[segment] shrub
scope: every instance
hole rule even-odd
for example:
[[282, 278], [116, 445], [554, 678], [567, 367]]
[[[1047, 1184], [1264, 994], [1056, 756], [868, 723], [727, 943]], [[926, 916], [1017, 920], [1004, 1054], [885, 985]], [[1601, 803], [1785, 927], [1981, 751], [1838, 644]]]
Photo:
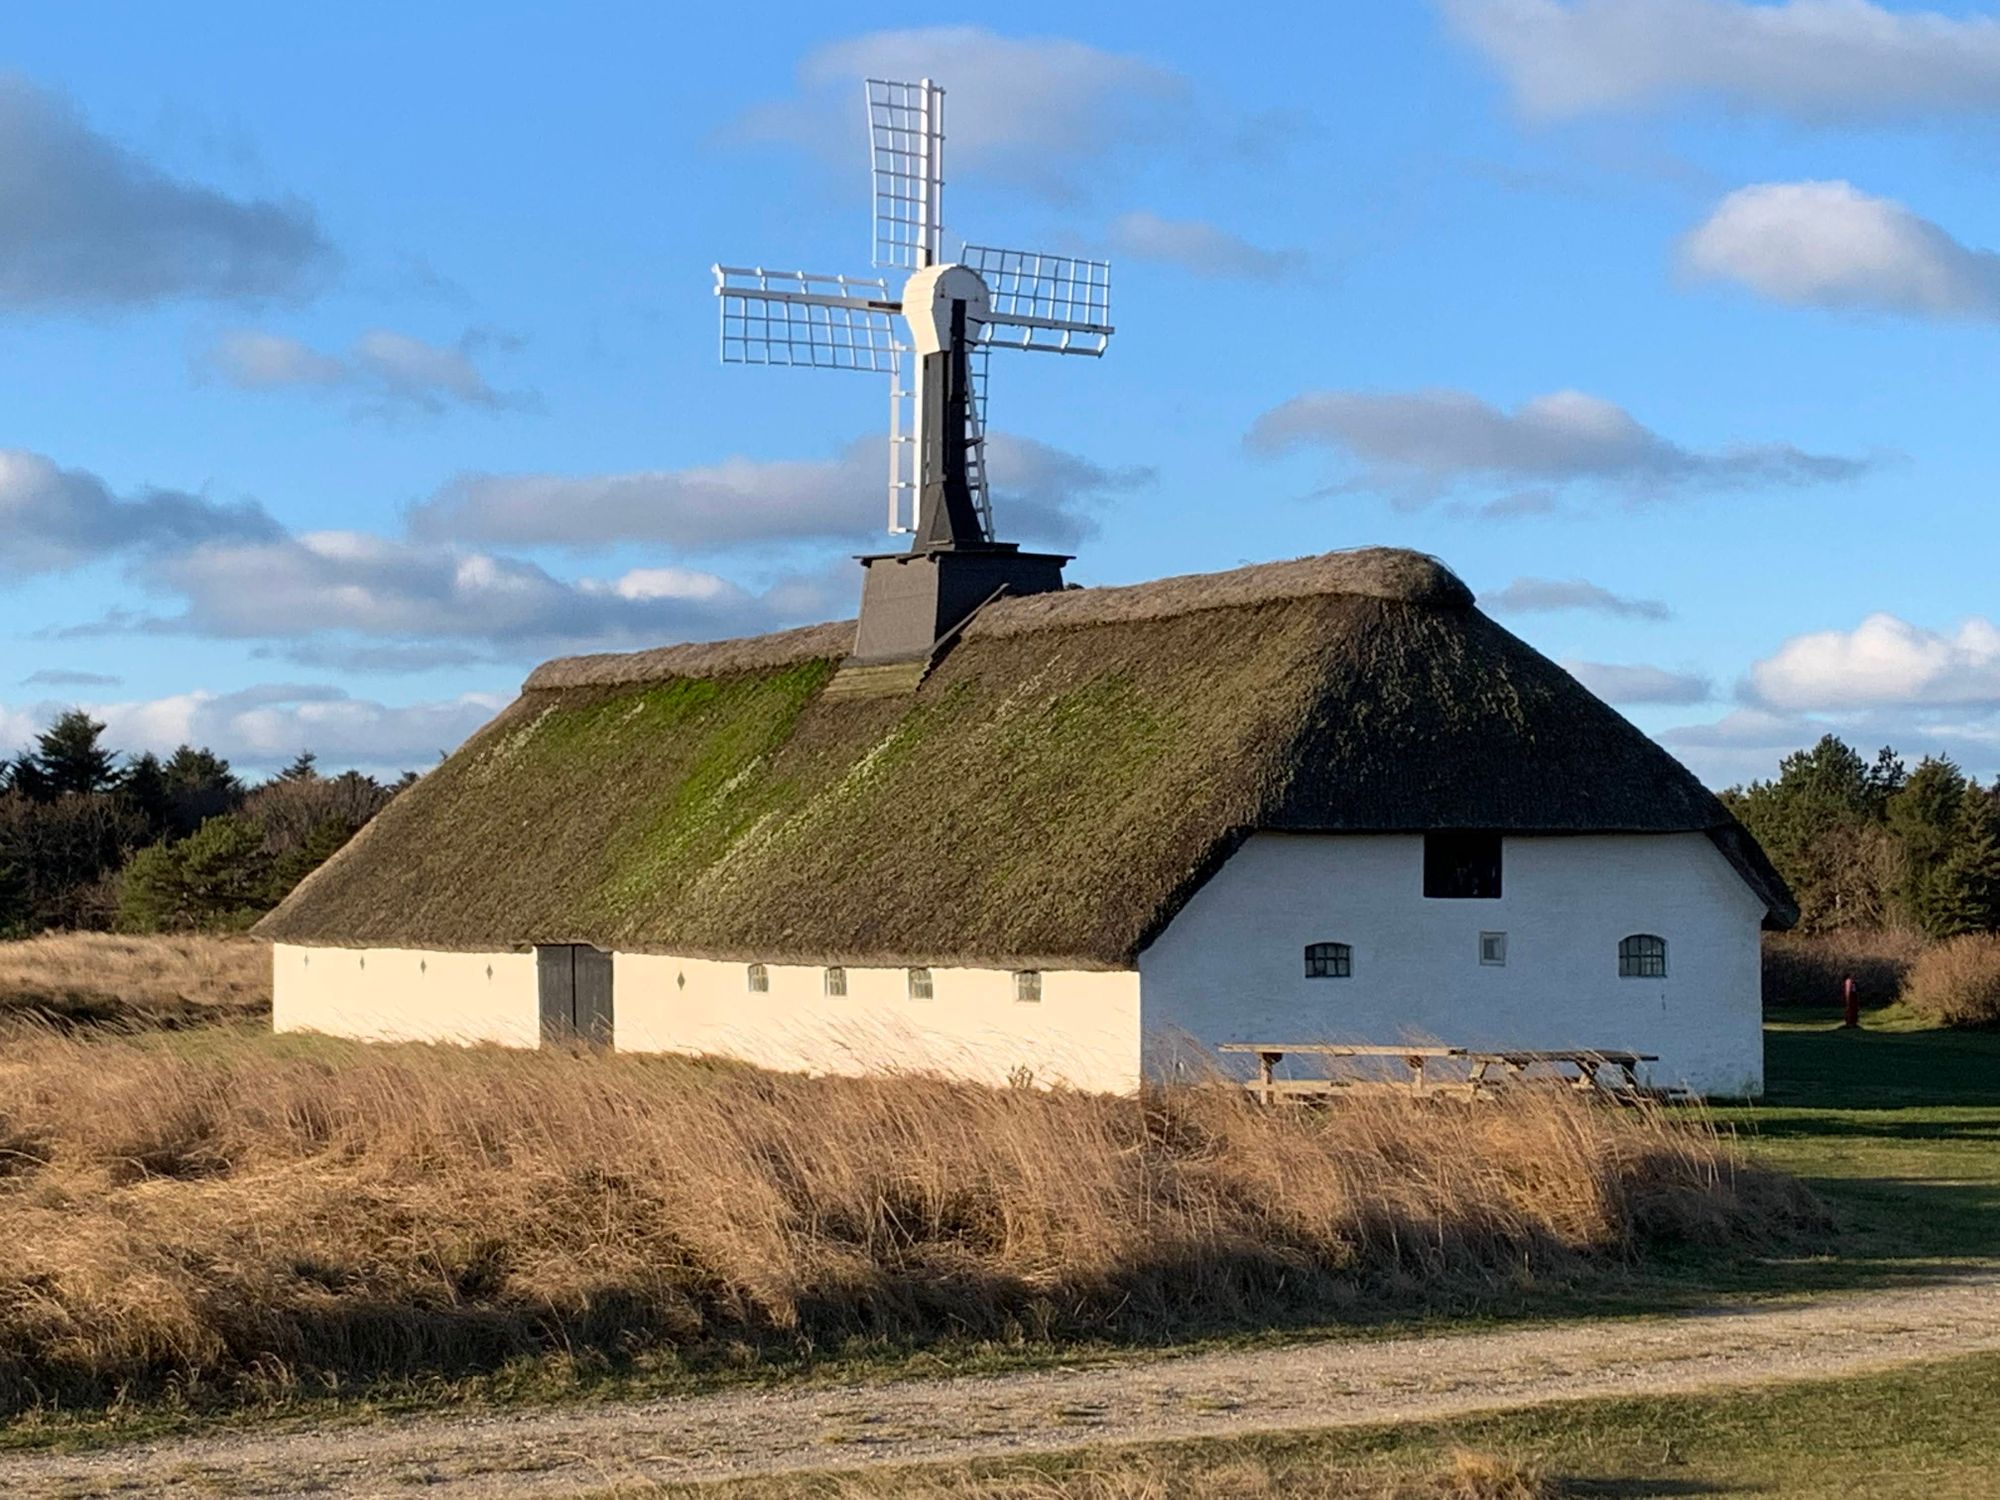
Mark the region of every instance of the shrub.
[[2000, 934], [1982, 933], [1954, 937], [1929, 948], [1912, 965], [1903, 990], [1903, 999], [1922, 1016], [1938, 1025], [1964, 1027], [2000, 1025]]
[[1737, 1161], [1699, 1117], [1595, 1105], [1565, 1090], [1524, 1086], [1480, 1108], [1404, 1095], [1355, 1097], [1314, 1111], [1260, 1108], [1237, 1091], [1187, 1087], [1130, 1098], [968, 1086], [920, 1077], [813, 1079], [643, 1056], [379, 1046], [223, 1033], [194, 1050], [145, 1039], [23, 1038], [0, 1052], [0, 1123], [19, 1148], [15, 1191], [0, 1195], [0, 1405], [173, 1389], [260, 1393], [279, 1382], [465, 1373], [552, 1351], [586, 1361], [840, 1347], [850, 1339], [1149, 1337], [1447, 1299], [1455, 1306], [1616, 1269], [1662, 1243], [1780, 1244], [1817, 1212], [1798, 1184]]
[[237, 813], [208, 818], [189, 838], [150, 846], [134, 855], [123, 875], [118, 925], [131, 932], [188, 931], [247, 927], [267, 906], [272, 864], [264, 848], [264, 832], [256, 822]]
[[1763, 1004], [1770, 1006], [1838, 1007], [1843, 1001], [1843, 980], [1853, 977], [1862, 1003], [1869, 1005], [1887, 1004], [1898, 996], [1910, 967], [1924, 948], [1923, 940], [1911, 933], [1877, 929], [1843, 929], [1819, 933], [1770, 933], [1764, 937], [1762, 967]]

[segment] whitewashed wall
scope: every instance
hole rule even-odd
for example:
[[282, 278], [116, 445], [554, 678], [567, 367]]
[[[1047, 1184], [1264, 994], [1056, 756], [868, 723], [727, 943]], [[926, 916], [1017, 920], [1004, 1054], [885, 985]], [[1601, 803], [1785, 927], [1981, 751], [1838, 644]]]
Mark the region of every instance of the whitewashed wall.
[[847, 968], [847, 995], [826, 996], [821, 967], [768, 964], [768, 993], [750, 991], [746, 964], [620, 953], [614, 959], [615, 1045], [621, 1050], [678, 1051], [728, 1056], [778, 1069], [854, 1074], [885, 1069], [925, 1069], [998, 1085], [1022, 1069], [1037, 1083], [1126, 1092], [1137, 1086], [1140, 1063], [1139, 978], [1133, 972], [1045, 971], [1040, 1002], [1017, 1002], [1010, 970], [932, 968], [933, 999], [910, 999], [905, 968]]
[[[1703, 834], [1514, 837], [1504, 840], [1501, 900], [1436, 900], [1422, 896], [1423, 839], [1418, 835], [1253, 835], [1140, 958], [1147, 1064], [1154, 1073], [1173, 1072], [1185, 1042], [1396, 1042], [1423, 1040], [1474, 1046], [1622, 1048], [1659, 1054], [1652, 1078], [1722, 1095], [1760, 1093], [1763, 1079], [1760, 984], [1761, 903]], [[1656, 933], [1668, 941], [1667, 979], [1620, 978], [1618, 940], [1632, 933]], [[1346, 942], [1354, 949], [1352, 978], [1306, 979], [1302, 950], [1316, 941]], [[1507, 933], [1506, 966], [1481, 966], [1478, 941], [1485, 930]]]
[[273, 949], [274, 1027], [277, 1031], [312, 1031], [367, 1040], [481, 1042], [527, 1047], [540, 1045], [536, 960], [533, 953], [474, 953], [401, 949], [314, 947], [278, 944]]

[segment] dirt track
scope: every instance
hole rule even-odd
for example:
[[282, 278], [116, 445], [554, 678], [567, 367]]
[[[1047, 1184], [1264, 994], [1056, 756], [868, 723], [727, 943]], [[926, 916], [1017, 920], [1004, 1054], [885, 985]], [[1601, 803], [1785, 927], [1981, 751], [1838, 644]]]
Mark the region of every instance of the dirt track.
[[1108, 1443], [1431, 1418], [1580, 1397], [1661, 1393], [1849, 1373], [1886, 1365], [2000, 1347], [2000, 1273], [1987, 1271], [1920, 1288], [1656, 1319], [1382, 1341], [1337, 1341], [1070, 1370], [846, 1388], [739, 1393], [608, 1406], [414, 1418], [317, 1432], [223, 1434], [137, 1444], [80, 1456], [0, 1455], [0, 1494], [21, 1495], [433, 1496], [437, 1497], [558, 1496], [616, 1485], [682, 1482], [803, 1469], [1018, 1453]]

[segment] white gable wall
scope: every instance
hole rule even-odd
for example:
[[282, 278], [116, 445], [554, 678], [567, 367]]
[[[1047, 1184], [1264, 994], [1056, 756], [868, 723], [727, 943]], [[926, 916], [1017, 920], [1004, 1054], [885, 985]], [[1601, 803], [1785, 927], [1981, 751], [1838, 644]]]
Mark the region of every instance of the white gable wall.
[[[1420, 835], [1255, 835], [1224, 865], [1140, 958], [1147, 1066], [1155, 1074], [1173, 1073], [1188, 1043], [1259, 1042], [1439, 1043], [1524, 1048], [1585, 1046], [1658, 1053], [1652, 1078], [1726, 1096], [1761, 1092], [1760, 903], [1709, 838], [1691, 834], [1506, 837], [1503, 846], [1503, 896], [1496, 900], [1429, 900], [1422, 895], [1423, 840]], [[1668, 940], [1666, 979], [1620, 978], [1617, 942], [1635, 932]], [[1320, 941], [1347, 942], [1353, 949], [1352, 978], [1305, 978], [1303, 948]], [[1505, 966], [1480, 964], [1480, 933], [1507, 933]]]

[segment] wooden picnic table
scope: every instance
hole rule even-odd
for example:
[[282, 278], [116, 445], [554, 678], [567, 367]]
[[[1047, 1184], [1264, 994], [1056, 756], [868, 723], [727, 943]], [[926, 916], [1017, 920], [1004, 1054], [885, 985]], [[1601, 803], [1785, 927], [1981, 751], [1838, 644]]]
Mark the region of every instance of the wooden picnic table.
[[1571, 1086], [1586, 1091], [1602, 1087], [1599, 1070], [1607, 1066], [1620, 1070], [1626, 1094], [1642, 1094], [1637, 1072], [1639, 1064], [1658, 1060], [1656, 1055], [1617, 1049], [1583, 1048], [1531, 1049], [1484, 1049], [1444, 1046], [1329, 1044], [1226, 1043], [1217, 1048], [1223, 1053], [1254, 1054], [1259, 1060], [1259, 1079], [1246, 1085], [1267, 1103], [1280, 1096], [1299, 1097], [1323, 1096], [1348, 1084], [1332, 1079], [1277, 1079], [1274, 1070], [1287, 1054], [1346, 1059], [1391, 1059], [1401, 1061], [1409, 1073], [1412, 1091], [1423, 1094], [1426, 1088], [1426, 1064], [1435, 1059], [1463, 1059], [1470, 1068], [1462, 1086], [1469, 1096], [1478, 1097], [1492, 1082], [1519, 1080], [1531, 1067], [1542, 1066], [1559, 1070], [1575, 1068], [1574, 1076], [1564, 1074]]
[[[1401, 1060], [1410, 1073], [1412, 1086], [1416, 1092], [1423, 1092], [1425, 1066], [1430, 1059], [1467, 1057], [1466, 1049], [1441, 1046], [1393, 1046], [1326, 1044], [1271, 1044], [1231, 1043], [1220, 1045], [1218, 1051], [1233, 1053], [1255, 1053], [1259, 1060], [1260, 1074], [1257, 1086], [1266, 1102], [1280, 1093], [1300, 1094], [1327, 1091], [1333, 1081], [1307, 1080], [1277, 1080], [1274, 1076], [1275, 1066], [1289, 1053], [1346, 1059], [1363, 1058], [1380, 1058]], [[1306, 1083], [1306, 1088], [1287, 1088], [1285, 1084]]]

